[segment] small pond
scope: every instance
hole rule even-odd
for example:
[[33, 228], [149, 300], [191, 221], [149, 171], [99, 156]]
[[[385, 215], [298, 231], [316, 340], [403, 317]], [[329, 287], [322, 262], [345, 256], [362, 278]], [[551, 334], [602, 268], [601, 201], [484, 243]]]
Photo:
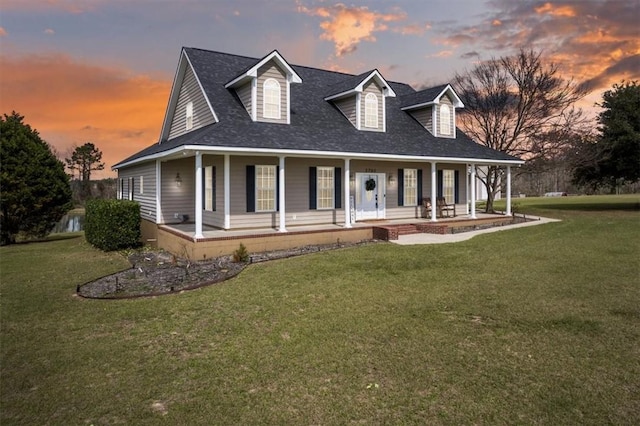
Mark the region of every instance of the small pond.
[[85, 216], [84, 211], [80, 212], [76, 212], [72, 211], [65, 215], [55, 226], [51, 233], [77, 232], [84, 230], [84, 224]]

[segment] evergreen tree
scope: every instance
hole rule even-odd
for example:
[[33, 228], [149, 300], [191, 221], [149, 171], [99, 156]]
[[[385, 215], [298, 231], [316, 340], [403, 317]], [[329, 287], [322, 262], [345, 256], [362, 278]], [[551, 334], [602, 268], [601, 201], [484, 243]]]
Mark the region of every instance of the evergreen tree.
[[38, 132], [23, 122], [24, 117], [14, 111], [11, 115], [4, 114], [0, 119], [0, 245], [13, 244], [19, 234], [28, 237], [41, 237], [46, 236], [67, 211], [72, 207], [69, 179], [65, 172], [63, 163], [56, 158], [48, 144], [40, 138]]
[[105, 165], [102, 161], [102, 152], [92, 143], [88, 142], [83, 145], [75, 148], [70, 158], [65, 159], [67, 166], [70, 170], [78, 170], [79, 178], [84, 182], [88, 183], [91, 179], [91, 172], [94, 171], [103, 170]]
[[640, 87], [636, 81], [614, 85], [612, 90], [606, 91], [603, 95], [603, 102], [598, 105], [605, 109], [598, 116], [600, 134], [595, 144], [583, 148], [586, 155], [576, 157], [576, 167], [574, 173], [574, 182], [581, 184], [590, 184], [594, 186], [601, 184], [607, 184], [614, 188], [620, 182], [635, 182], [640, 180]]

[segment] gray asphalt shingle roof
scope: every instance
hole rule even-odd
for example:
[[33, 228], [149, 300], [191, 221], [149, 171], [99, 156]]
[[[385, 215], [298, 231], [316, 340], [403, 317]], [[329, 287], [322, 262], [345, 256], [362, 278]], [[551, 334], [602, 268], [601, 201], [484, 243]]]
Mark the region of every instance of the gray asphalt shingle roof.
[[[386, 97], [386, 132], [358, 131], [331, 102], [323, 100], [328, 96], [337, 93], [336, 89], [346, 87], [369, 75], [371, 71], [357, 76], [309, 67], [292, 65], [293, 70], [302, 78], [302, 83], [290, 85], [290, 97], [291, 119], [289, 125], [258, 122], [253, 122], [233, 90], [224, 88], [225, 84], [237, 77], [240, 73], [257, 63], [259, 59], [193, 48], [184, 48], [203, 89], [220, 121], [167, 141], [155, 144], [122, 161], [121, 164], [166, 151], [185, 145], [199, 145], [211, 147], [239, 147], [253, 149], [266, 149], [378, 154], [512, 161], [519, 159], [475, 143], [458, 129], [456, 138], [436, 138], [406, 112], [399, 109], [409, 99], [430, 96], [432, 88], [422, 92], [417, 92], [407, 84], [388, 82], [398, 97]], [[445, 85], [433, 97], [437, 96]]]

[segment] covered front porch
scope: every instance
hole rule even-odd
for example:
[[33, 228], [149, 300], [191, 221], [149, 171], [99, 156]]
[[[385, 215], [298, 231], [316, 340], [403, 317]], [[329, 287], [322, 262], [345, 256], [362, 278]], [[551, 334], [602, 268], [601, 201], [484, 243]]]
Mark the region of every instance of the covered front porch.
[[[365, 225], [371, 220], [413, 220], [425, 218], [432, 222], [444, 221], [441, 206], [435, 200], [445, 200], [452, 207], [450, 216], [476, 218], [477, 185], [476, 169], [490, 163], [467, 162], [460, 159], [388, 158], [340, 158], [325, 155], [314, 157], [303, 156], [241, 155], [196, 151], [184, 151], [180, 157], [157, 162], [157, 197], [155, 209], [155, 224], [175, 226], [185, 221], [193, 225], [193, 238], [207, 239], [217, 232], [223, 235], [259, 228], [284, 233], [308, 227], [337, 226], [348, 229]], [[511, 164], [491, 164], [505, 167], [506, 197], [506, 215], [511, 216]], [[423, 202], [428, 199], [435, 202], [427, 204]]]
[[231, 254], [242, 244], [252, 253], [258, 253], [312, 245], [351, 243], [369, 240], [396, 240], [401, 235], [416, 233], [446, 234], [493, 226], [499, 226], [512, 223], [513, 217], [502, 214], [469, 213], [454, 217], [440, 219], [436, 222], [427, 218], [373, 220], [353, 223], [351, 227], [347, 228], [340, 224], [306, 225], [290, 227], [287, 232], [281, 232], [276, 228], [268, 228], [233, 230], [223, 230], [208, 226], [203, 226], [202, 237], [196, 237], [196, 223], [187, 223], [156, 226], [149, 242], [181, 256], [195, 260], [199, 260]]

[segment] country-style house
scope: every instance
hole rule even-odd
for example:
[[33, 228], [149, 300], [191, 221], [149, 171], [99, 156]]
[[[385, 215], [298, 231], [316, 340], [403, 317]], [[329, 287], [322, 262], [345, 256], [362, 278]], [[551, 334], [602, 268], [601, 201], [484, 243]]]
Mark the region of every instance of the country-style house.
[[[423, 199], [442, 197], [460, 213], [475, 219], [475, 167], [497, 165], [506, 168], [506, 183], [509, 188], [511, 167], [524, 163], [518, 159], [475, 143], [456, 127], [456, 112], [465, 105], [449, 84], [418, 91], [406, 84], [387, 81], [377, 69], [354, 75], [289, 64], [276, 49], [260, 59], [199, 49], [182, 48], [159, 141], [117, 164], [119, 197], [134, 200], [140, 203], [143, 237], [173, 252], [185, 251], [196, 258], [228, 253], [242, 241], [254, 250], [285, 247], [308, 242], [362, 239], [371, 236], [370, 220], [428, 219], [438, 221], [435, 202], [424, 212]], [[510, 211], [509, 189], [507, 190], [507, 215]]]

